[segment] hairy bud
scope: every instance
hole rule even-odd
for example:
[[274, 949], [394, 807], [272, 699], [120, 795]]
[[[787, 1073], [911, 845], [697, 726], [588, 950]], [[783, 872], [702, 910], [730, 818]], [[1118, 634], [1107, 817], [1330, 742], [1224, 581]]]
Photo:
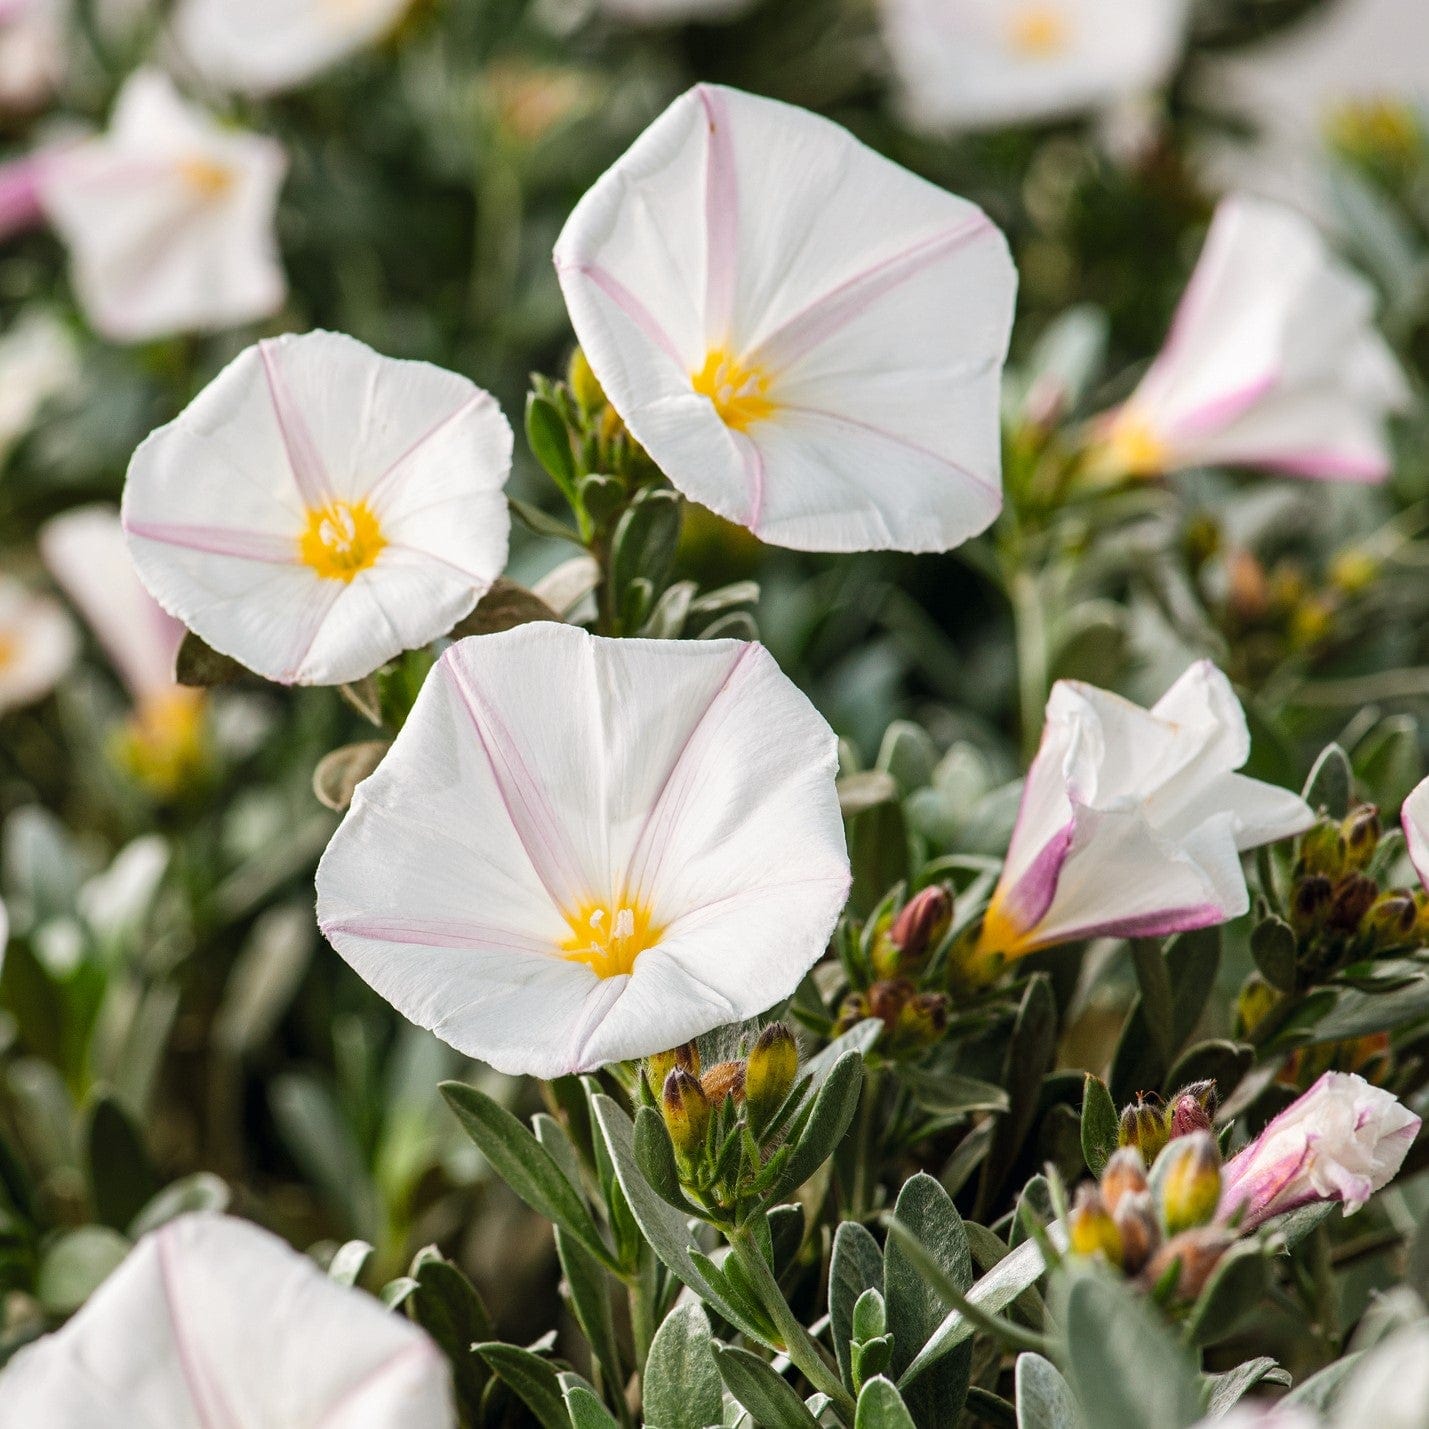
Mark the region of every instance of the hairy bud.
[[1180, 1090], [1172, 1100], [1170, 1118], [1170, 1134], [1173, 1139], [1190, 1135], [1195, 1132], [1211, 1130], [1218, 1103], [1216, 1084], [1212, 1079], [1190, 1084]]
[[1169, 1128], [1165, 1111], [1139, 1097], [1137, 1101], [1124, 1108], [1120, 1118], [1118, 1138], [1120, 1146], [1137, 1148], [1145, 1165], [1152, 1165], [1169, 1140]]
[[744, 1061], [727, 1061], [715, 1065], [706, 1070], [700, 1080], [705, 1094], [711, 1104], [716, 1105], [727, 1098], [731, 1098], [736, 1102], [744, 1101], [746, 1069]]
[[1156, 1251], [1162, 1237], [1149, 1190], [1122, 1196], [1113, 1213], [1113, 1219], [1122, 1248], [1122, 1267], [1129, 1276], [1138, 1274]]
[[665, 1122], [676, 1150], [687, 1159], [694, 1158], [703, 1147], [711, 1116], [711, 1104], [701, 1083], [691, 1072], [677, 1066], [668, 1073], [662, 1090], [661, 1107]]
[[923, 890], [907, 902], [892, 923], [885, 937], [875, 946], [874, 971], [881, 978], [904, 976], [917, 972], [944, 937], [951, 925], [954, 909], [953, 897], [945, 886], [935, 885]]
[[1417, 928], [1419, 912], [1415, 899], [1407, 893], [1391, 892], [1380, 896], [1367, 912], [1363, 921], [1363, 931], [1382, 947], [1402, 946], [1412, 939]]
[[1328, 822], [1319, 822], [1303, 835], [1299, 850], [1299, 870], [1305, 874], [1321, 874], [1330, 879], [1338, 878], [1346, 869], [1346, 849], [1339, 825]]
[[798, 1047], [792, 1032], [784, 1024], [775, 1022], [763, 1030], [750, 1053], [745, 1067], [744, 1082], [745, 1100], [751, 1126], [757, 1128], [765, 1126], [783, 1104], [793, 1087], [798, 1073]]
[[662, 1090], [669, 1074], [675, 1067], [681, 1067], [698, 1078], [700, 1071], [700, 1061], [698, 1051], [694, 1041], [676, 1048], [646, 1057], [644, 1066], [648, 1085], [655, 1094]]
[[1194, 1301], [1205, 1287], [1218, 1263], [1234, 1242], [1235, 1236], [1214, 1226], [1186, 1231], [1164, 1242], [1143, 1269], [1139, 1281], [1147, 1289], [1157, 1286], [1171, 1273], [1173, 1265], [1177, 1268], [1171, 1291], [1173, 1300], [1184, 1303]]
[[1139, 1150], [1134, 1146], [1127, 1145], [1117, 1150], [1108, 1161], [1103, 1171], [1100, 1183], [1101, 1194], [1109, 1211], [1115, 1214], [1123, 1197], [1147, 1192], [1148, 1184], [1145, 1164]]
[[1160, 1181], [1162, 1220], [1172, 1236], [1208, 1224], [1215, 1215], [1221, 1196], [1221, 1156], [1215, 1137], [1208, 1131], [1198, 1131], [1175, 1142], [1168, 1155], [1171, 1159]]
[[1120, 1266], [1122, 1262], [1122, 1249], [1118, 1231], [1097, 1187], [1091, 1183], [1084, 1183], [1078, 1190], [1068, 1218], [1070, 1248], [1075, 1255], [1086, 1257], [1102, 1254], [1112, 1265]]
[[1344, 841], [1347, 865], [1354, 870], [1363, 869], [1369, 862], [1377, 848], [1381, 833], [1381, 822], [1378, 808], [1369, 804], [1362, 804], [1351, 810], [1340, 826]]
[[895, 1043], [902, 1048], [922, 1049], [931, 1046], [941, 1038], [947, 1027], [949, 1011], [949, 997], [940, 993], [923, 993], [916, 995], [907, 1002], [899, 1013], [895, 1026]]

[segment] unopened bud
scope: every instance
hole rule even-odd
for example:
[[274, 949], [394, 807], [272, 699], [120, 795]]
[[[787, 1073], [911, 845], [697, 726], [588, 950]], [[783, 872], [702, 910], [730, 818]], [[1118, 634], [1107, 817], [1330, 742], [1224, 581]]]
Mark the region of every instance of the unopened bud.
[[665, 1122], [676, 1150], [687, 1159], [695, 1157], [703, 1147], [711, 1117], [711, 1105], [700, 1080], [683, 1068], [677, 1066], [668, 1073], [662, 1090], [661, 1105]]
[[607, 399], [582, 349], [578, 346], [573, 353], [568, 367], [567, 382], [582, 411], [589, 414], [605, 406]]
[[1301, 936], [1311, 935], [1325, 924], [1334, 895], [1335, 888], [1329, 877], [1323, 874], [1310, 874], [1297, 882], [1292, 891], [1289, 913], [1289, 920], [1294, 931]]
[[1086, 1257], [1102, 1254], [1111, 1264], [1119, 1266], [1122, 1262], [1122, 1247], [1116, 1226], [1096, 1186], [1090, 1183], [1085, 1183], [1078, 1188], [1074, 1204], [1069, 1214], [1069, 1245], [1075, 1255]]
[[1299, 848], [1298, 863], [1299, 871], [1304, 874], [1322, 874], [1331, 879], [1337, 878], [1344, 872], [1346, 864], [1346, 849], [1339, 825], [1325, 820], [1317, 823], [1303, 835]]
[[906, 1005], [917, 994], [914, 985], [906, 979], [876, 981], [869, 990], [867, 996], [870, 1016], [879, 1018], [891, 1034], [896, 1026], [899, 1017]]
[[645, 1070], [647, 1082], [652, 1091], [658, 1093], [664, 1086], [669, 1073], [676, 1067], [680, 1067], [698, 1077], [700, 1070], [699, 1054], [694, 1041], [673, 1049], [651, 1055], [645, 1059]]
[[1271, 592], [1266, 572], [1260, 561], [1250, 552], [1242, 548], [1234, 548], [1226, 554], [1226, 568], [1228, 603], [1235, 617], [1243, 624], [1255, 624], [1264, 618], [1270, 604]]
[[1351, 874], [1336, 887], [1328, 913], [1328, 925], [1338, 931], [1346, 933], [1355, 933], [1359, 931], [1363, 920], [1379, 896], [1379, 891], [1375, 882], [1361, 874]]
[[1108, 1210], [1115, 1215], [1123, 1196], [1142, 1194], [1148, 1187], [1145, 1163], [1139, 1150], [1134, 1146], [1128, 1145], [1120, 1148], [1110, 1157], [1103, 1171], [1100, 1182], [1101, 1193]]
[[798, 1046], [792, 1033], [784, 1024], [775, 1022], [763, 1030], [749, 1055], [745, 1068], [744, 1082], [745, 1100], [751, 1125], [757, 1129], [766, 1125], [784, 1103], [795, 1083], [798, 1072]]
[[713, 1066], [704, 1072], [700, 1080], [705, 1095], [712, 1105], [717, 1105], [728, 1097], [739, 1103], [744, 1099], [746, 1070], [745, 1063], [741, 1061], [726, 1061]]
[[841, 1035], [850, 1030], [859, 1023], [869, 1018], [872, 1014], [867, 996], [862, 992], [855, 991], [847, 994], [840, 1004], [833, 1030], [835, 1035]]
[[1216, 1084], [1212, 1079], [1190, 1084], [1180, 1090], [1172, 1100], [1170, 1131], [1173, 1139], [1190, 1135], [1195, 1132], [1211, 1130], [1218, 1103]]
[[1122, 1248], [1122, 1268], [1129, 1275], [1137, 1275], [1157, 1250], [1161, 1235], [1149, 1190], [1136, 1193], [1124, 1195], [1112, 1214]]
[[1364, 931], [1382, 948], [1402, 945], [1412, 940], [1418, 924], [1419, 910], [1413, 897], [1403, 892], [1391, 892], [1383, 895], [1371, 906], [1363, 922]]
[[1362, 870], [1370, 861], [1378, 845], [1381, 833], [1381, 822], [1378, 809], [1374, 805], [1362, 804], [1351, 810], [1340, 826], [1344, 840], [1348, 867]]
[[1373, 585], [1380, 572], [1380, 562], [1377, 557], [1365, 550], [1350, 548], [1337, 554], [1330, 563], [1329, 576], [1332, 583], [1342, 593], [1350, 595], [1359, 594]]
[[1212, 1273], [1235, 1239], [1233, 1235], [1219, 1228], [1205, 1227], [1184, 1232], [1164, 1242], [1143, 1269], [1140, 1279], [1142, 1285], [1148, 1289], [1158, 1286], [1170, 1273], [1174, 1265], [1178, 1268], [1171, 1288], [1171, 1297], [1175, 1302], [1185, 1303], [1194, 1301], [1209, 1282]]
[[1221, 1196], [1221, 1156], [1215, 1137], [1208, 1131], [1199, 1131], [1176, 1141], [1168, 1155], [1171, 1159], [1159, 1181], [1162, 1218], [1168, 1232], [1173, 1236], [1208, 1224], [1215, 1215]]
[[1258, 973], [1250, 976], [1242, 987], [1236, 1002], [1236, 1023], [1239, 1034], [1244, 1037], [1250, 1037], [1280, 1001], [1280, 994]]
[[[927, 957], [945, 937], [953, 918], [954, 902], [949, 890], [939, 884], [924, 889], [907, 902], [890, 927], [887, 942], [898, 953], [898, 966], [890, 971], [902, 975], [917, 971]], [[890, 975], [878, 969], [880, 977]]]
[[895, 1024], [894, 1038], [897, 1045], [905, 1049], [918, 1049], [930, 1047], [940, 1040], [946, 1030], [949, 1014], [949, 997], [940, 993], [922, 993], [914, 996], [902, 1007]]
[[1169, 1128], [1164, 1110], [1138, 1097], [1136, 1102], [1124, 1107], [1120, 1118], [1118, 1138], [1120, 1147], [1136, 1147], [1146, 1165], [1151, 1166], [1169, 1140]]

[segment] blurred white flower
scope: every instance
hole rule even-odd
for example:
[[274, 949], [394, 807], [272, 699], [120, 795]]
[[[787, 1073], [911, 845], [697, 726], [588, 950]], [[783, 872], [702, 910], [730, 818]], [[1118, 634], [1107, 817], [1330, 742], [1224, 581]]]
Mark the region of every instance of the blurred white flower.
[[1429, 1327], [1424, 1322], [1401, 1329], [1365, 1353], [1334, 1400], [1332, 1423], [1339, 1429], [1424, 1429], [1429, 1416]]
[[599, 7], [607, 13], [622, 19], [642, 23], [667, 23], [686, 20], [715, 20], [729, 18], [749, 9], [754, 0], [598, 0]]
[[88, 318], [98, 331], [114, 341], [135, 342], [180, 332], [224, 329], [270, 315], [282, 305], [286, 290], [273, 227], [277, 196], [287, 167], [284, 152], [275, 141], [223, 125], [181, 99], [166, 76], [147, 70], [132, 75], [119, 96], [108, 132], [69, 147], [46, 166], [41, 183], [42, 202], [71, 254], [76, 291]]
[[1221, 202], [1165, 345], [1132, 397], [1105, 422], [1103, 459], [1117, 472], [1147, 476], [1202, 465], [1247, 465], [1313, 478], [1368, 482], [1384, 479], [1390, 468], [1386, 416], [1408, 402], [1407, 385], [1394, 357], [1373, 324], [1375, 300], [1370, 286], [1335, 257], [1310, 222], [1289, 208], [1243, 194]]
[[75, 509], [47, 522], [40, 531], [40, 551], [54, 578], [83, 615], [130, 694], [134, 709], [119, 752], [127, 768], [163, 793], [173, 793], [203, 760], [203, 693], [174, 683], [175, 659], [185, 628], [161, 609], [143, 587], [126, 544], [117, 510], [101, 505]]
[[1411, 860], [1416, 871], [1425, 888], [1429, 890], [1429, 778], [1417, 786], [1406, 799], [1402, 808], [1401, 819]]
[[1188, 0], [974, 0], [881, 0], [883, 31], [899, 85], [901, 109], [912, 127], [933, 132], [985, 129], [1108, 108], [1160, 85], [1175, 66], [1184, 47]]
[[12, 327], [0, 339], [0, 460], [31, 430], [44, 405], [74, 388], [81, 372], [77, 343], [70, 331], [49, 310], [34, 308], [22, 312]]
[[33, 593], [14, 579], [0, 574], [0, 713], [34, 703], [48, 695], [72, 665], [79, 646], [74, 626], [58, 602]]
[[425, 363], [385, 358], [351, 337], [322, 331], [264, 341], [244, 351], [171, 423], [149, 436], [131, 462], [123, 503], [124, 525], [141, 579], [161, 605], [215, 649], [281, 683], [334, 684], [359, 679], [396, 655], [439, 638], [470, 611], [504, 567], [510, 530], [504, 487], [511, 465], [513, 434], [492, 397], [465, 378]]
[[69, 0], [0, 0], [0, 108], [25, 111], [39, 108], [47, 101], [65, 77], [68, 59]]
[[836, 742], [832, 731], [761, 646], [728, 641], [605, 640], [565, 624], [543, 623], [460, 642], [443, 655], [380, 769], [363, 783], [318, 869], [319, 925], [345, 959], [407, 1018], [506, 1073], [554, 1077], [664, 1050], [718, 1027], [757, 1015], [788, 995], [823, 953], [846, 897], [850, 876], [835, 788]]
[[414, 0], [181, 0], [173, 21], [174, 38], [182, 55], [208, 82], [239, 91], [265, 95], [299, 85], [391, 33]]
[[987, 528], [1000, 509], [999, 387], [1017, 283], [1004, 239], [980, 210], [886, 161], [824, 118], [718, 86], [700, 86], [675, 102], [580, 202], [557, 244], [556, 263], [576, 331], [595, 375], [632, 433], [683, 494], [777, 545], [816, 550], [944, 550]]
[[199, 1424], [229, 1429], [451, 1429], [455, 1424], [447, 1365], [425, 1333], [366, 1294], [337, 1284], [278, 1238], [252, 1224], [226, 1216], [195, 1214], [176, 1219], [142, 1239], [65, 1327], [20, 1351], [0, 1376], [0, 1429], [139, 1429], [190, 1429]]
[[1306, 1092], [1268, 1124], [1257, 1138], [1227, 1163], [1223, 1172], [1220, 1216], [1227, 1218], [1241, 1214], [1241, 1224], [1250, 1230], [1280, 1214], [1317, 1201], [1343, 1202], [1345, 1216], [1357, 1211], [1396, 1175], [1419, 1131], [1421, 1121], [1391, 1094], [1354, 1074], [1327, 1072]]
[[1041, 747], [1029, 771], [1005, 866], [986, 915], [975, 958], [984, 970], [1043, 947], [1096, 936], [1151, 937], [1218, 924], [1245, 912], [1250, 904], [1239, 853], [1305, 830], [1313, 821], [1312, 811], [1296, 794], [1235, 773], [1251, 753], [1245, 716], [1225, 675], [1206, 661], [1189, 669], [1150, 711], [1105, 691], [1078, 682], [1058, 681], [1050, 697]]
[[55, 151], [42, 149], [0, 163], [0, 240], [40, 226], [45, 222], [45, 213], [41, 197], [41, 178]]

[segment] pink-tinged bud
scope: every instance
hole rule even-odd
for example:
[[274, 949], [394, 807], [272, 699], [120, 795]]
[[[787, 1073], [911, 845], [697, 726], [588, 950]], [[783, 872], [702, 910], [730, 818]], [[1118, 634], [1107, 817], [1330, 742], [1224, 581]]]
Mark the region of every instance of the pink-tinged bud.
[[899, 1018], [909, 1001], [916, 996], [916, 989], [912, 983], [905, 979], [877, 981], [867, 992], [868, 1014], [881, 1020], [890, 1033], [895, 1029]]
[[1120, 1266], [1122, 1262], [1122, 1248], [1119, 1234], [1097, 1188], [1092, 1183], [1084, 1183], [1078, 1190], [1068, 1218], [1069, 1245], [1073, 1253], [1084, 1258], [1101, 1254], [1113, 1265]]
[[1160, 1245], [1161, 1233], [1149, 1191], [1123, 1195], [1112, 1214], [1122, 1248], [1122, 1267], [1127, 1275], [1138, 1275]]
[[1118, 1139], [1120, 1146], [1137, 1148], [1145, 1165], [1152, 1166], [1169, 1139], [1169, 1126], [1165, 1110], [1140, 1098], [1124, 1108], [1120, 1118]]
[[1221, 1194], [1221, 1156], [1214, 1136], [1208, 1131], [1198, 1131], [1175, 1142], [1167, 1155], [1171, 1160], [1160, 1179], [1160, 1193], [1162, 1218], [1168, 1232], [1173, 1236], [1208, 1224], [1216, 1214]]
[[662, 1090], [661, 1107], [665, 1122], [676, 1150], [687, 1159], [697, 1156], [703, 1147], [711, 1116], [711, 1104], [700, 1081], [682, 1067], [676, 1067], [668, 1074]]
[[1178, 1303], [1191, 1303], [1201, 1294], [1220, 1260], [1235, 1242], [1235, 1236], [1219, 1228], [1207, 1227], [1183, 1232], [1164, 1242], [1145, 1266], [1139, 1281], [1147, 1290], [1159, 1285], [1175, 1265], [1177, 1269], [1171, 1297]]
[[748, 1057], [744, 1077], [745, 1099], [751, 1125], [757, 1129], [766, 1125], [784, 1103], [797, 1080], [799, 1059], [797, 1042], [788, 1027], [781, 1023], [774, 1023], [763, 1030]]
[[1215, 1081], [1207, 1080], [1188, 1085], [1175, 1095], [1171, 1104], [1171, 1139], [1187, 1136], [1193, 1133], [1211, 1130], [1218, 1103]]
[[1327, 1072], [1224, 1167], [1219, 1215], [1223, 1221], [1239, 1216], [1242, 1227], [1252, 1229], [1280, 1214], [1319, 1201], [1342, 1201], [1346, 1216], [1358, 1210], [1396, 1175], [1420, 1129], [1421, 1120], [1389, 1093], [1350, 1073]]
[[889, 940], [902, 956], [898, 971], [905, 974], [918, 968], [929, 953], [936, 949], [950, 928], [954, 911], [954, 900], [948, 889], [939, 884], [924, 889], [907, 902], [889, 929]]
[[1142, 1194], [1149, 1188], [1145, 1165], [1139, 1150], [1133, 1146], [1124, 1146], [1112, 1154], [1103, 1171], [1100, 1182], [1100, 1191], [1108, 1209], [1115, 1215], [1124, 1196]]
[[29, 155], [0, 164], [0, 240], [40, 227], [46, 222], [41, 196], [41, 186], [54, 156], [54, 151], [39, 150]]

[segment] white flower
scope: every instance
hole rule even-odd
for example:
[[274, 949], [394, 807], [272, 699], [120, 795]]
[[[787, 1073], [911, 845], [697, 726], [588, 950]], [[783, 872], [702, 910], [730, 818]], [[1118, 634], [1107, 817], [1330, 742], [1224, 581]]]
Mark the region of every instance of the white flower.
[[600, 9], [618, 18], [643, 23], [669, 23], [686, 20], [717, 20], [732, 17], [750, 8], [752, 0], [599, 0]]
[[1207, 661], [1192, 666], [1150, 711], [1098, 688], [1066, 680], [1053, 687], [1041, 747], [1029, 771], [1004, 869], [986, 915], [976, 957], [987, 967], [1041, 948], [1094, 936], [1151, 937], [1218, 924], [1245, 912], [1250, 905], [1239, 853], [1302, 831], [1314, 821], [1312, 811], [1297, 795], [1236, 773], [1250, 755], [1250, 740], [1243, 712], [1226, 677]]
[[815, 550], [946, 550], [986, 528], [1000, 510], [999, 386], [1012, 315], [1016, 279], [1003, 238], [980, 210], [891, 164], [828, 121], [777, 102], [702, 85], [676, 101], [579, 203], [557, 245], [556, 263], [574, 325], [595, 374], [626, 425], [681, 492], [775, 544]]
[[1424, 1429], [1429, 1403], [1429, 1328], [1422, 1322], [1399, 1330], [1364, 1354], [1333, 1401], [1333, 1423], [1337, 1429]]
[[604, 640], [571, 626], [543, 623], [459, 642], [442, 657], [379, 771], [364, 781], [318, 869], [319, 925], [343, 957], [406, 1017], [506, 1073], [553, 1077], [665, 1050], [715, 1028], [759, 1014], [789, 994], [824, 951], [847, 894], [850, 877], [835, 789], [836, 742], [831, 730], [761, 646], [729, 641]]
[[31, 593], [15, 579], [0, 575], [0, 713], [36, 702], [49, 694], [73, 663], [78, 643], [73, 625], [57, 601]]
[[258, 94], [272, 93], [299, 85], [392, 32], [413, 0], [181, 0], [172, 26], [179, 52], [210, 82], [234, 90]]
[[1250, 1229], [1277, 1215], [1316, 1201], [1342, 1201], [1345, 1216], [1357, 1211], [1396, 1175], [1419, 1131], [1421, 1120], [1389, 1093], [1353, 1074], [1327, 1072], [1305, 1093], [1269, 1123], [1259, 1137], [1228, 1162], [1223, 1172], [1220, 1214], [1227, 1218], [1240, 1214], [1242, 1225]]
[[131, 462], [123, 503], [124, 524], [141, 578], [159, 603], [215, 649], [282, 683], [337, 684], [360, 678], [403, 651], [428, 644], [469, 613], [505, 565], [510, 522], [503, 488], [510, 469], [513, 434], [492, 397], [465, 378], [425, 363], [388, 359], [345, 335], [318, 332], [263, 341], [242, 353], [171, 423], [149, 436]]
[[71, 390], [80, 378], [80, 363], [77, 344], [71, 332], [48, 310], [29, 309], [22, 312], [12, 327], [0, 339], [0, 458], [6, 456], [18, 441], [28, 434], [47, 403]]
[[0, 0], [0, 107], [12, 110], [33, 110], [44, 104], [63, 80], [67, 68], [69, 40], [66, 31], [69, 6], [68, 0]]
[[1425, 779], [1413, 790], [1403, 805], [1401, 818], [1411, 860], [1424, 886], [1429, 890], [1429, 779]]
[[0, 1377], [0, 1429], [192, 1429], [199, 1424], [241, 1429], [451, 1429], [455, 1423], [446, 1363], [424, 1332], [371, 1297], [331, 1281], [315, 1264], [263, 1229], [227, 1216], [195, 1214], [182, 1217], [143, 1238], [65, 1327], [18, 1352]]
[[1103, 109], [1159, 86], [1176, 65], [1184, 45], [1188, 0], [973, 0], [881, 0], [883, 30], [899, 82], [901, 108], [912, 126], [932, 132], [982, 129]]
[[108, 133], [71, 146], [48, 165], [42, 179], [42, 198], [51, 219], [70, 251], [77, 293], [90, 321], [106, 338], [132, 343], [179, 332], [215, 330], [243, 324], [276, 312], [285, 298], [285, 285], [274, 234], [275, 205], [286, 167], [285, 153], [275, 141], [222, 125], [181, 99], [166, 77], [147, 69], [130, 77], [119, 97]]
[[1133, 396], [1106, 424], [1107, 457], [1116, 470], [1133, 474], [1161, 473], [1200, 465], [1245, 464], [1313, 478], [1365, 481], [1382, 480], [1391, 465], [1385, 429], [1387, 414], [1407, 402], [1406, 382], [1386, 344], [1372, 324], [1375, 302], [1370, 286], [1336, 259], [1309, 221], [1288, 208], [1246, 195], [1221, 203], [1165, 345]]

